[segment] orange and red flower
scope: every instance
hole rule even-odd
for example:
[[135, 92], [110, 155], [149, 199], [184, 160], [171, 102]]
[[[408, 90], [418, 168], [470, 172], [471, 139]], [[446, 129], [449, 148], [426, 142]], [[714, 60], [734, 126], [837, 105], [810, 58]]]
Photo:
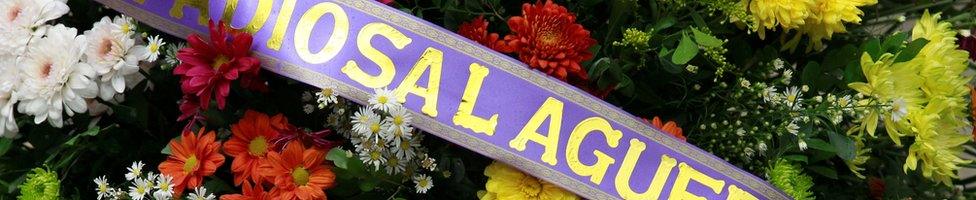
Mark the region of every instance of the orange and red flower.
[[544, 3], [540, 1], [534, 4], [522, 4], [523, 15], [512, 17], [507, 22], [513, 34], [505, 36], [506, 42], [523, 62], [527, 63], [530, 67], [544, 72], [552, 76], [575, 85], [585, 84], [588, 79], [587, 72], [583, 68], [580, 63], [593, 57], [588, 48], [598, 43], [590, 37], [590, 32], [576, 22], [576, 16], [564, 7], [547, 0]]
[[326, 152], [313, 148], [306, 149], [300, 142], [290, 142], [282, 152], [268, 152], [269, 165], [265, 167], [266, 174], [273, 178], [275, 186], [271, 192], [274, 197], [284, 200], [291, 200], [298, 199], [302, 200], [317, 199], [326, 199], [324, 189], [330, 188], [335, 185], [335, 175], [332, 171], [330, 166], [323, 164]]
[[[265, 86], [259, 77], [260, 63], [258, 59], [252, 56], [250, 50], [252, 43], [252, 36], [245, 32], [229, 30], [222, 21], [215, 25], [212, 20], [209, 25], [210, 32], [209, 43], [195, 33], [188, 38], [189, 47], [178, 50], [177, 57], [182, 63], [174, 69], [174, 74], [180, 76], [183, 94], [191, 98], [197, 98], [198, 109], [191, 111], [195, 113], [208, 108], [212, 95], [216, 99], [218, 108], [223, 109], [233, 81], [240, 79], [243, 87], [255, 90], [267, 90]], [[180, 109], [185, 111], [190, 109]]]
[[159, 171], [163, 174], [173, 177], [173, 188], [178, 197], [185, 188], [193, 188], [201, 186], [204, 177], [212, 175], [224, 162], [225, 159], [223, 155], [219, 153], [220, 143], [216, 141], [214, 132], [206, 132], [202, 129], [196, 134], [189, 131], [184, 131], [181, 137], [171, 141], [169, 145], [171, 152], [167, 159], [158, 166]]
[[488, 27], [489, 23], [485, 20], [483, 16], [479, 16], [471, 21], [460, 24], [458, 28], [458, 34], [474, 41], [482, 45], [497, 51], [507, 53], [511, 53], [513, 50], [509, 47], [506, 44], [497, 33], [488, 33]]
[[[248, 110], [240, 120], [239, 122], [231, 126], [231, 130], [233, 135], [223, 146], [224, 152], [234, 158], [231, 166], [231, 170], [235, 175], [234, 181], [235, 185], [240, 185], [248, 180], [255, 184], [259, 185], [263, 183], [265, 179], [263, 175], [259, 172], [260, 167], [267, 162], [266, 154], [271, 150], [270, 141], [279, 136], [279, 131], [272, 126], [272, 117], [259, 112]], [[283, 115], [278, 114], [274, 118], [283, 118]]]
[[648, 121], [645, 117], [643, 120], [648, 123], [649, 123], [654, 127], [659, 129], [675, 137], [684, 141], [688, 140], [683, 134], [682, 128], [678, 126], [676, 122], [672, 121], [669, 121], [665, 123], [662, 123], [662, 120], [658, 117], [655, 116], [652, 120]]
[[269, 200], [273, 198], [265, 191], [261, 184], [256, 184], [252, 186], [249, 182], [244, 182], [242, 189], [244, 191], [240, 194], [221, 195], [220, 200]]

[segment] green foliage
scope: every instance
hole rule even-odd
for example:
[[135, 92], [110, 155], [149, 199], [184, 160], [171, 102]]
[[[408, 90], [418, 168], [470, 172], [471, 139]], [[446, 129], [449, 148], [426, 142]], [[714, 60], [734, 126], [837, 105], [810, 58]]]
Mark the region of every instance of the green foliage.
[[810, 200], [815, 199], [812, 192], [810, 191], [813, 186], [813, 179], [809, 176], [803, 173], [800, 167], [785, 160], [779, 160], [774, 162], [769, 171], [768, 169], [770, 183], [782, 190], [796, 200]]
[[27, 178], [25, 182], [19, 186], [21, 195], [17, 196], [19, 200], [55, 200], [59, 199], [60, 193], [60, 185], [61, 183], [56, 173], [47, 169], [41, 168], [34, 168], [31, 172], [27, 174]]

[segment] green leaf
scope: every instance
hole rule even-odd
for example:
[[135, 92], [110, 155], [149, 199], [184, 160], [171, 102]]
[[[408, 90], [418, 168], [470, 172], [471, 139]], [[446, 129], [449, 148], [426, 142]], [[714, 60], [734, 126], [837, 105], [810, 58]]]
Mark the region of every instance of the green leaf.
[[883, 53], [881, 47], [880, 41], [876, 38], [875, 38], [862, 45], [862, 51], [869, 53], [869, 55], [871, 55], [874, 60], [877, 60], [882, 54]]
[[812, 138], [814, 139], [810, 139], [806, 140], [808, 147], [829, 152], [836, 152], [835, 148], [830, 144], [825, 141], [821, 140], [822, 139]]
[[908, 38], [908, 34], [905, 32], [899, 32], [885, 39], [882, 45], [882, 50], [886, 52], [892, 52], [900, 48], [905, 42]]
[[[171, 149], [169, 144], [167, 142], [167, 145], [162, 149], [160, 153], [166, 155], [170, 155], [172, 154]], [[173, 139], [179, 141], [181, 139], [180, 137], [182, 136], [177, 136], [177, 137]]]
[[676, 19], [674, 17], [668, 16], [666, 17], [661, 19], [654, 25], [653, 30], [653, 31], [658, 32], [662, 30], [666, 29], [672, 26], [676, 23]]
[[809, 166], [811, 167], [807, 167], [807, 169], [815, 173], [831, 179], [838, 179], [838, 178], [836, 170], [829, 168], [821, 166]]
[[86, 131], [81, 133], [74, 136], [66, 142], [64, 144], [69, 146], [74, 145], [76, 144], [78, 139], [82, 137], [97, 136], [100, 132], [101, 131], [100, 127], [94, 126], [90, 128]]
[[799, 162], [808, 163], [808, 159], [807, 156], [803, 155], [785, 155], [787, 156], [782, 156], [782, 158], [787, 160]]
[[695, 41], [699, 44], [705, 47], [719, 47], [723, 45], [724, 43], [723, 41], [713, 36], [706, 33], [702, 32], [695, 28], [692, 28], [693, 33], [695, 38]]
[[346, 151], [340, 148], [332, 148], [328, 153], [326, 157], [327, 160], [332, 161], [335, 166], [344, 169], [348, 169], [347, 162], [348, 164], [349, 157], [346, 156]]
[[380, 182], [376, 179], [366, 179], [359, 183], [360, 190], [364, 192], [369, 192], [374, 190], [379, 183]]
[[813, 61], [809, 61], [805, 66], [802, 73], [801, 78], [802, 83], [811, 87], [812, 88], [817, 88], [816, 81], [817, 79], [823, 75], [822, 69], [818, 63]]
[[853, 62], [848, 64], [846, 68], [844, 70], [844, 79], [846, 83], [862, 82], [866, 82], [866, 79], [863, 74], [859, 63]]
[[908, 44], [906, 48], [899, 52], [894, 62], [905, 62], [910, 60], [914, 58], [920, 51], [929, 41], [928, 40], [923, 38], [920, 38], [915, 40]]
[[852, 161], [856, 156], [856, 148], [853, 140], [847, 137], [832, 131], [829, 131], [828, 135], [830, 142], [834, 147], [838, 156], [845, 160]]
[[672, 56], [672, 63], [680, 65], [687, 64], [691, 60], [697, 55], [699, 50], [697, 45], [687, 34], [683, 34], [682, 38], [677, 48]]
[[7, 152], [10, 150], [13, 145], [13, 139], [6, 138], [2, 137], [0, 137], [0, 156], [2, 156]]
[[205, 182], [204, 185], [208, 192], [213, 193], [221, 194], [222, 193], [230, 193], [234, 191], [236, 189], [230, 185], [226, 182], [221, 179], [217, 178], [211, 178]]

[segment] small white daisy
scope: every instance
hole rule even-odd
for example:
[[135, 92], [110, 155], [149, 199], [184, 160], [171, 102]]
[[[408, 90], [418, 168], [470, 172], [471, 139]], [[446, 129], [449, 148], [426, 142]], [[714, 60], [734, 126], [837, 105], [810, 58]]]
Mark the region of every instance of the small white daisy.
[[[412, 116], [407, 111], [405, 107], [400, 106], [393, 108], [389, 111], [390, 116], [384, 119], [383, 125], [386, 133], [393, 133], [386, 137], [403, 137], [407, 138], [411, 137], [412, 126], [411, 128], [409, 123], [412, 123]], [[396, 142], [397, 138], [384, 138], [388, 141], [392, 141]]]
[[324, 109], [327, 106], [331, 104], [337, 103], [338, 99], [335, 93], [335, 88], [330, 86], [328, 86], [324, 88], [323, 87], [321, 91], [316, 93], [317, 98], [317, 102], [320, 109]]
[[116, 16], [113, 20], [112, 18], [112, 22], [116, 27], [116, 29], [112, 30], [113, 33], [117, 33], [122, 34], [126, 36], [128, 36], [134, 33], [136, 28], [136, 25], [133, 19], [124, 15], [119, 15], [121, 16]]
[[401, 106], [397, 99], [397, 96], [391, 91], [385, 88], [380, 89], [375, 89], [374, 92], [376, 93], [369, 98], [368, 102], [371, 108], [374, 109], [386, 112], [395, 107]]
[[426, 155], [422, 156], [425, 157], [422, 161], [421, 159], [421, 166], [426, 169], [432, 171], [436, 170], [437, 164], [435, 159]]
[[904, 117], [908, 115], [908, 107], [907, 103], [904, 98], [897, 98], [892, 101], [891, 108], [892, 108], [891, 115], [893, 122], [897, 122], [901, 121]]
[[794, 123], [789, 123], [786, 127], [787, 132], [792, 133], [790, 134], [797, 135], [799, 133], [799, 129], [800, 127]]
[[781, 82], [788, 85], [792, 82], [791, 81], [793, 75], [793, 71], [789, 69], [785, 69], [782, 75], [783, 80], [782, 78]]
[[407, 160], [413, 159], [416, 155], [417, 148], [420, 148], [419, 140], [411, 139], [403, 139], [398, 142], [394, 143], [394, 147], [392, 149], [394, 155], [402, 159]]
[[385, 168], [387, 174], [392, 175], [398, 174], [404, 172], [406, 167], [406, 161], [400, 159], [395, 156], [386, 156]]
[[306, 104], [303, 106], [303, 110], [306, 114], [310, 114], [314, 112], [315, 110], [315, 106], [314, 106], [310, 104]]
[[798, 147], [799, 147], [801, 151], [805, 151], [807, 148], [807, 144], [803, 139], [799, 139], [798, 143]]
[[366, 147], [364, 150], [359, 152], [360, 159], [366, 164], [370, 166], [374, 166], [374, 170], [379, 170], [379, 168], [386, 160], [383, 154], [383, 148], [377, 147]]
[[166, 43], [162, 41], [162, 40], [159, 35], [154, 36], [148, 37], [148, 42], [146, 48], [148, 53], [146, 54], [145, 61], [150, 62], [155, 62], [158, 58], [161, 53], [162, 48]]
[[173, 190], [172, 177], [164, 174], [157, 177], [155, 184], [155, 188], [156, 190], [153, 194], [154, 198], [158, 200], [165, 199], [170, 199], [173, 195]]
[[794, 86], [795, 87], [791, 87], [784, 91], [783, 98], [782, 100], [785, 101], [785, 105], [789, 108], [793, 110], [797, 110], [802, 109], [802, 100], [803, 102], [802, 96], [801, 89], [798, 88]]
[[431, 177], [428, 176], [423, 174], [419, 174], [413, 178], [413, 180], [415, 184], [416, 193], [427, 193], [428, 190], [433, 187], [433, 183]]
[[96, 184], [97, 199], [100, 200], [104, 198], [108, 198], [111, 197], [112, 192], [108, 182], [105, 176], [101, 176], [93, 180]]
[[142, 175], [142, 170], [145, 165], [140, 161], [135, 161], [131, 166], [127, 168], [128, 172], [128, 173], [125, 174], [126, 179], [130, 181], [141, 177]]
[[303, 91], [301, 97], [302, 102], [306, 102], [311, 101], [313, 97], [311, 92], [307, 91]]
[[369, 132], [370, 127], [369, 127], [372, 121], [379, 121], [380, 119], [379, 115], [378, 115], [371, 110], [365, 107], [361, 107], [351, 118], [351, 122], [353, 125], [352, 130], [358, 134], [362, 134], [365, 135], [365, 133]]
[[213, 200], [217, 198], [212, 194], [208, 194], [206, 188], [205, 188], [201, 186], [194, 189], [195, 190], [194, 192], [189, 194], [187, 197], [190, 200]]
[[140, 200], [146, 197], [147, 194], [151, 193], [152, 187], [148, 186], [150, 181], [140, 178], [138, 178], [133, 182], [133, 186], [130, 186], [128, 194], [133, 200]]

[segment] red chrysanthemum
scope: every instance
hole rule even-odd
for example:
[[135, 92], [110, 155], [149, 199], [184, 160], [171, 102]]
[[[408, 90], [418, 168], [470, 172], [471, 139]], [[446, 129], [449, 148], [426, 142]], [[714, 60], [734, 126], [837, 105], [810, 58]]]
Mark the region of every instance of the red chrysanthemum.
[[173, 188], [178, 197], [185, 188], [195, 188], [201, 186], [204, 178], [211, 175], [224, 163], [225, 159], [223, 155], [219, 153], [220, 143], [216, 141], [214, 132], [207, 132], [202, 129], [196, 134], [189, 131], [184, 131], [180, 138], [174, 139], [169, 143], [171, 153], [166, 160], [157, 167], [162, 174], [173, 177]]
[[652, 126], [661, 130], [681, 140], [685, 141], [687, 140], [683, 133], [683, 129], [678, 126], [676, 122], [672, 121], [669, 121], [665, 123], [662, 123], [662, 120], [658, 117], [655, 116], [652, 120], [648, 121], [645, 117], [643, 120], [647, 123], [651, 124]]
[[267, 90], [259, 77], [260, 61], [251, 55], [252, 36], [245, 32], [229, 30], [222, 21], [217, 24], [211, 21], [209, 25], [210, 32], [209, 41], [205, 41], [201, 36], [194, 34], [187, 39], [189, 47], [178, 50], [177, 58], [182, 62], [174, 70], [174, 74], [181, 77], [181, 89], [188, 98], [196, 98], [199, 105], [198, 111], [208, 109], [212, 95], [216, 99], [218, 108], [223, 109], [233, 81], [240, 79], [241, 85], [246, 88], [258, 90]]
[[593, 57], [588, 48], [598, 43], [590, 37], [590, 32], [581, 25], [576, 23], [576, 16], [564, 7], [547, 0], [544, 3], [540, 1], [535, 4], [522, 4], [523, 15], [512, 17], [507, 22], [513, 34], [504, 37], [507, 45], [511, 47], [521, 60], [533, 68], [544, 72], [552, 76], [575, 85], [585, 84], [588, 79], [586, 70], [584, 70], [580, 63]]
[[294, 142], [288, 144], [282, 152], [269, 152], [268, 157], [270, 162], [265, 168], [266, 172], [273, 178], [275, 187], [272, 190], [272, 195], [279, 199], [285, 200], [302, 199], [300, 200], [323, 199], [327, 199], [323, 190], [330, 188], [335, 185], [335, 175], [332, 171], [330, 166], [323, 164], [326, 152], [313, 148], [306, 149], [300, 142]]
[[489, 24], [484, 18], [483, 16], [479, 16], [471, 21], [460, 24], [458, 30], [458, 34], [474, 41], [482, 45], [497, 51], [507, 53], [511, 53], [513, 50], [509, 47], [506, 44], [497, 33], [489, 33], [487, 29]]
[[[261, 184], [265, 181], [265, 176], [259, 172], [260, 167], [268, 162], [266, 156], [267, 152], [272, 151], [270, 141], [279, 136], [278, 131], [272, 125], [272, 118], [264, 113], [248, 110], [240, 120], [239, 122], [231, 126], [232, 135], [231, 139], [224, 143], [223, 148], [226, 153], [234, 158], [231, 166], [231, 170], [235, 175], [234, 181], [235, 185], [240, 185], [248, 180], [256, 184]], [[278, 114], [275, 118], [283, 118], [283, 115]]]
[[236, 194], [222, 195], [219, 200], [271, 200], [272, 198], [269, 193], [265, 191], [261, 184], [256, 184], [252, 186], [250, 183], [246, 182], [243, 185], [242, 190], [243, 190], [241, 194]]

